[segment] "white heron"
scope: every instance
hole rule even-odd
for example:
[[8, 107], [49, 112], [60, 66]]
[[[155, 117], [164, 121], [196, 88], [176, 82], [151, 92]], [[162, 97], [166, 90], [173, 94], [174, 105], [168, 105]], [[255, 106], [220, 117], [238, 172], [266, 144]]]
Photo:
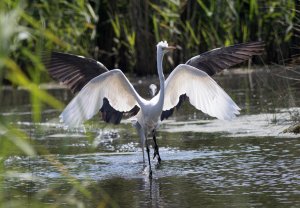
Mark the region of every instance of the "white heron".
[[160, 157], [156, 140], [155, 132], [161, 121], [172, 115], [174, 108], [179, 106], [185, 98], [197, 109], [213, 117], [223, 120], [230, 120], [236, 117], [239, 113], [240, 109], [222, 88], [210, 77], [221, 70], [225, 69], [249, 59], [253, 55], [258, 55], [262, 53], [264, 45], [262, 42], [256, 42], [244, 43], [222, 48], [215, 49], [192, 58], [185, 63], [178, 65], [165, 80], [162, 64], [164, 54], [176, 48], [167, 45], [169, 44], [165, 41], [157, 43], [157, 71], [159, 78], [160, 90], [151, 100], [146, 100], [140, 96], [120, 69], [109, 70], [101, 63], [94, 60], [80, 56], [56, 52], [52, 52], [46, 61], [46, 67], [53, 78], [67, 85], [73, 92], [78, 93], [60, 115], [61, 121], [70, 127], [75, 127], [80, 125], [86, 120], [91, 119], [99, 110], [102, 114], [102, 118], [107, 122], [116, 123], [120, 123], [122, 116], [125, 112], [134, 121], [134, 125], [140, 137], [143, 155], [143, 160], [145, 163], [144, 150], [144, 145], [146, 148], [149, 166], [149, 177], [152, 175], [149, 146], [147, 140], [148, 134], [152, 134], [154, 142], [154, 155], [160, 163]]

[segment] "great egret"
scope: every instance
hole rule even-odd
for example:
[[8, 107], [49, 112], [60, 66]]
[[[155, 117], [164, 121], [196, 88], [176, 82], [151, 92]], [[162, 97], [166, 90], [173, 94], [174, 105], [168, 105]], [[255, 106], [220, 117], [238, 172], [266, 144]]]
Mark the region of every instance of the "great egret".
[[103, 64], [92, 59], [65, 53], [52, 52], [46, 61], [46, 67], [53, 78], [67, 85], [74, 93], [78, 93], [60, 115], [61, 120], [69, 127], [74, 127], [78, 126], [95, 115], [100, 110], [103, 119], [107, 122], [118, 124], [125, 112], [131, 118], [140, 137], [143, 154], [143, 160], [145, 163], [144, 152], [144, 145], [146, 148], [149, 166], [149, 177], [152, 175], [149, 146], [147, 140], [148, 133], [152, 133], [155, 147], [154, 154], [160, 163], [160, 157], [156, 141], [155, 132], [160, 122], [172, 115], [175, 107], [179, 107], [183, 100], [187, 98], [192, 105], [197, 109], [211, 116], [224, 120], [229, 120], [234, 118], [238, 114], [240, 109], [219, 85], [210, 77], [221, 70], [225, 69], [249, 59], [253, 55], [258, 55], [262, 53], [264, 45], [262, 42], [254, 42], [239, 44], [227, 47], [215, 49], [192, 58], [184, 64], [177, 65], [165, 81], [162, 64], [164, 54], [176, 48], [167, 45], [169, 44], [165, 41], [157, 43], [157, 68], [160, 84], [160, 91], [151, 100], [146, 100], [139, 95], [121, 70], [115, 69], [109, 71]]

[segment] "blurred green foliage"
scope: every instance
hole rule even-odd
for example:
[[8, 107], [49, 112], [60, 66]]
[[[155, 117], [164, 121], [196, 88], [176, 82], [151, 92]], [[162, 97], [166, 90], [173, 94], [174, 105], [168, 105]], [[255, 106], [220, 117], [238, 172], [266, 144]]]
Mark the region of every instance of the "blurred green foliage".
[[[37, 122], [41, 120], [42, 111], [45, 104], [57, 109], [61, 109], [63, 105], [57, 100], [45, 91], [39, 88], [39, 84], [47, 79], [45, 75], [46, 73], [41, 58], [41, 52], [45, 50], [53, 50], [72, 51], [80, 53], [87, 53], [85, 49], [91, 46], [94, 35], [95, 27], [93, 23], [96, 17], [90, 5], [85, 1], [19, 1], [2, 0], [0, 4], [0, 79], [0, 88], [2, 88], [4, 83], [9, 83], [16, 87], [22, 87], [27, 89], [31, 98], [32, 114], [32, 121]], [[42, 202], [44, 197], [52, 195], [52, 188], [32, 197], [32, 200], [20, 199], [13, 200], [5, 188], [5, 181], [16, 177], [19, 181], [19, 173], [12, 170], [6, 169], [4, 162], [11, 156], [16, 156], [32, 158], [42, 155], [48, 161], [58, 169], [65, 178], [66, 182], [71, 185], [71, 189], [70, 194], [65, 197], [55, 197], [56, 202], [50, 206], [59, 206], [54, 204], [60, 203], [64, 201], [68, 204], [76, 206], [82, 205], [74, 195], [80, 192], [82, 196], [89, 197], [90, 193], [85, 189], [83, 185], [71, 176], [66, 168], [57, 160], [55, 156], [50, 155], [45, 148], [34, 149], [30, 135], [19, 129], [12, 124], [0, 114], [0, 207], [21, 207], [25, 206], [36, 207], [46, 207], [46, 204]], [[27, 181], [34, 180], [33, 176]]]

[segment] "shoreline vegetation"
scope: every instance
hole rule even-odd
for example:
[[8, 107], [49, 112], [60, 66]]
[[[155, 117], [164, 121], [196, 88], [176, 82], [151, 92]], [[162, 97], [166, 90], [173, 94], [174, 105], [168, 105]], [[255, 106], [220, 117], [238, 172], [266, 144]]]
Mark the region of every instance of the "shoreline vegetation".
[[36, 74], [45, 74], [41, 61], [41, 51], [54, 51], [68, 52], [93, 58], [101, 62], [110, 69], [119, 68], [125, 72], [141, 75], [155, 74], [155, 46], [158, 41], [166, 40], [178, 48], [167, 60], [169, 66], [184, 62], [193, 56], [214, 48], [231, 45], [238, 43], [261, 40], [266, 42], [266, 51], [263, 55], [252, 60], [254, 64], [266, 65], [275, 63], [282, 65], [289, 63], [293, 64], [299, 53], [299, 42], [300, 26], [299, 9], [300, 5], [299, 1], [285, 0], [267, 1], [245, 0], [235, 0], [223, 1], [215, 0], [209, 1], [205, 0], [189, 1], [120, 1], [115, 0], [109, 1], [105, 0], [95, 1], [71, 1], [59, 0], [54, 2], [40, 1], [36, 0], [32, 1], [3, 0], [0, 7], [1, 27], [8, 31], [0, 35], [1, 41], [6, 43], [1, 48], [2, 53], [15, 61], [31, 80], [39, 82], [45, 80], [40, 75], [38, 79]]

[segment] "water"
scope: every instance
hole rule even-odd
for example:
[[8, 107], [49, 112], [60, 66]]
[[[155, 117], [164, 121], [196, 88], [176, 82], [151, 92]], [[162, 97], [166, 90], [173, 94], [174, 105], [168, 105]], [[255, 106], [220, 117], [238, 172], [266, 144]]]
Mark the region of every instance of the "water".
[[[157, 161], [152, 160], [153, 180], [148, 180], [147, 167], [143, 167], [141, 150], [138, 137], [134, 129], [128, 121], [124, 120], [120, 126], [103, 124], [97, 116], [83, 128], [66, 130], [58, 121], [59, 110], [45, 109], [40, 123], [31, 123], [31, 107], [26, 93], [22, 90], [13, 90], [7, 89], [1, 92], [7, 97], [2, 102], [1, 115], [30, 135], [31, 143], [39, 152], [39, 157], [30, 157], [19, 155], [11, 155], [5, 159], [4, 166], [8, 173], [5, 179], [6, 199], [10, 201], [22, 201], [27, 207], [47, 205], [62, 207], [72, 207], [76, 206], [95, 207], [111, 206], [116, 207], [300, 207], [300, 143], [299, 136], [292, 134], [285, 134], [281, 132], [299, 118], [300, 106], [299, 82], [279, 78], [272, 73], [258, 72], [252, 73], [227, 74], [216, 77], [217, 81], [233, 98], [242, 109], [241, 115], [230, 123], [209, 118], [186, 103], [173, 117], [162, 124], [157, 137], [163, 164], [157, 166]], [[151, 79], [134, 80], [135, 86], [143, 95], [148, 96], [148, 85], [158, 82], [155, 77]], [[71, 94], [64, 89], [49, 88], [49, 92], [65, 102], [71, 99]]]

